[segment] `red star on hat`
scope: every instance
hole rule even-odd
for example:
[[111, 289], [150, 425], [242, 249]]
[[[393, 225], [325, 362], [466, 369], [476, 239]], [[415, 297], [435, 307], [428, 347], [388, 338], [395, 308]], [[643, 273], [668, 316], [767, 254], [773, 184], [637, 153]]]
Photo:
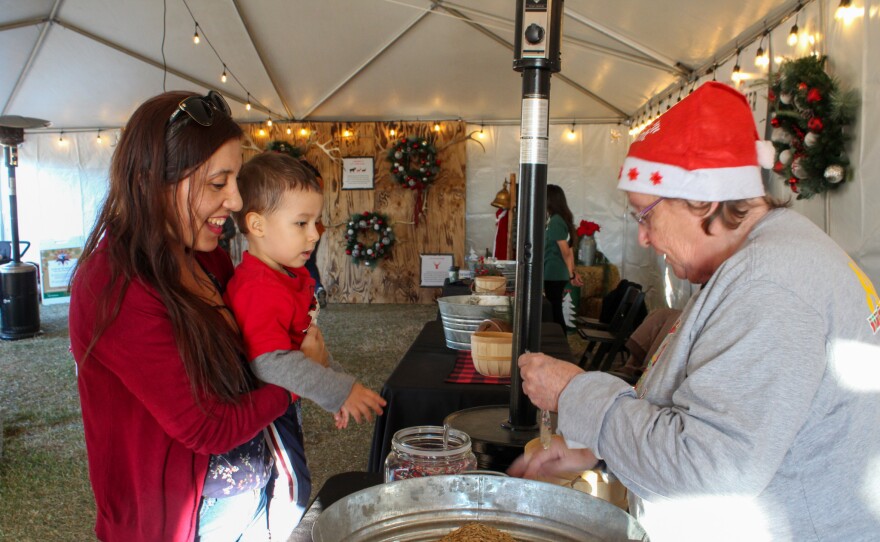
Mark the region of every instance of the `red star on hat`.
[[637, 168], [630, 168], [628, 172], [628, 176], [631, 181], [635, 181], [638, 177], [639, 173]]
[[661, 184], [663, 178], [659, 171], [654, 171], [651, 175], [650, 179], [653, 184], [657, 185]]

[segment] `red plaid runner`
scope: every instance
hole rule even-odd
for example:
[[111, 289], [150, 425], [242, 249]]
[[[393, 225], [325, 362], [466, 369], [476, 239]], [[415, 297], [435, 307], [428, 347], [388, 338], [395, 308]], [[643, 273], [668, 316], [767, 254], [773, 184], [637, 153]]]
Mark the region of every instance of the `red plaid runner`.
[[510, 384], [510, 377], [491, 377], [482, 375], [475, 370], [470, 351], [458, 351], [457, 354], [455, 366], [452, 371], [445, 380], [446, 383], [469, 384]]

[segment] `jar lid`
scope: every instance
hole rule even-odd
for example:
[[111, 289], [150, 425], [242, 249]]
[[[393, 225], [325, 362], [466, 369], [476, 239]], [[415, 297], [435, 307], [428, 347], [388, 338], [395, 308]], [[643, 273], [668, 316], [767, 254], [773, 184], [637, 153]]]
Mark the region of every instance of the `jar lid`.
[[445, 448], [443, 443], [444, 427], [440, 426], [416, 426], [399, 430], [394, 435], [392, 441], [392, 448], [399, 451], [415, 455], [430, 455], [434, 457], [447, 457], [469, 452], [471, 448], [471, 439], [467, 433], [449, 427], [446, 434], [446, 443]]

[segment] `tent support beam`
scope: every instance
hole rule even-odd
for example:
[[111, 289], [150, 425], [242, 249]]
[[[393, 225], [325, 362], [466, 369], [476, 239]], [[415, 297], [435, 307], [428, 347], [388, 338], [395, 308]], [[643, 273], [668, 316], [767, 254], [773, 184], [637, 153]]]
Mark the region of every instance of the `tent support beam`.
[[368, 67], [406, 34], [441, 4], [442, 0], [438, 0], [433, 2], [430, 8], [416, 18], [395, 35], [371, 57], [356, 68], [346, 77], [304, 112], [302, 119], [307, 119], [309, 115], [330, 99]]
[[565, 15], [605, 35], [610, 38], [647, 56], [676, 71], [682, 75], [688, 74], [691, 70], [680, 63], [646, 46], [624, 36], [569, 8], [564, 8]]
[[[513, 52], [514, 48], [512, 44], [508, 42], [469, 18], [461, 12], [447, 6], [442, 6], [441, 9], [451, 13], [476, 30], [482, 33], [494, 41], [502, 45]], [[561, 74], [555, 74], [555, 76], [575, 89], [617, 114], [626, 119], [628, 116], [625, 112], [569, 78]]]
[[274, 72], [266, 62], [262, 47], [256, 41], [250, 25], [241, 8], [241, 4], [240, 0], [233, 0], [233, 5], [249, 39], [255, 50], [263, 68], [267, 75], [281, 103], [285, 110], [288, 119], [294, 120], [294, 116], [288, 103], [277, 82]]
[[47, 17], [40, 17], [38, 18], [34, 18], [11, 22], [1, 25], [0, 26], [0, 32], [24, 27], [33, 26], [46, 22], [51, 20]]
[[[164, 70], [173, 75], [194, 84], [204, 88], [211, 89], [216, 88], [213, 84], [200, 80], [173, 68], [165, 66], [161, 63], [137, 53], [118, 44], [96, 35], [88, 31], [70, 23], [56, 18], [54, 22], [59, 25], [98, 43], [156, 68], [160, 70]], [[224, 97], [231, 99], [243, 105], [248, 101], [246, 98], [229, 93], [223, 92]], [[268, 114], [273, 114], [270, 110], [258, 104], [252, 104], [253, 108], [264, 112]]]
[[0, 114], [5, 115], [8, 113], [8, 108], [15, 98], [21, 87], [36, 57], [41, 49], [53, 20], [63, 0], [55, 0], [49, 15], [46, 19], [46, 21], [41, 30], [38, 38], [34, 45], [28, 58], [20, 73], [18, 78]]

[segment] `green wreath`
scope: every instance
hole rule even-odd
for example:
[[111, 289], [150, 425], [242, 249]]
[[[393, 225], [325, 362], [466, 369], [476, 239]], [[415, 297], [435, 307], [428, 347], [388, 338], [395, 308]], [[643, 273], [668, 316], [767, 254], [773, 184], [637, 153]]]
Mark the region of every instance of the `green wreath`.
[[437, 151], [431, 142], [424, 138], [404, 138], [399, 139], [395, 145], [389, 150], [387, 159], [391, 164], [391, 176], [398, 183], [406, 188], [421, 191], [435, 180], [440, 171], [440, 160], [436, 158]]
[[768, 98], [771, 104], [771, 140], [776, 150], [773, 171], [782, 177], [799, 199], [808, 199], [815, 195], [837, 187], [843, 181], [851, 179], [852, 172], [845, 148], [851, 137], [846, 128], [854, 122], [858, 99], [854, 92], [841, 92], [836, 81], [824, 72], [825, 57], [809, 56], [783, 63], [773, 82]]
[[[395, 238], [386, 216], [379, 213], [365, 211], [359, 214], [353, 214], [348, 222], [345, 237], [346, 244], [345, 253], [352, 257], [352, 261], [356, 264], [363, 262], [367, 266], [371, 266], [380, 260], [389, 257]], [[377, 235], [376, 241], [369, 245], [359, 240], [360, 233], [373, 232]]]

